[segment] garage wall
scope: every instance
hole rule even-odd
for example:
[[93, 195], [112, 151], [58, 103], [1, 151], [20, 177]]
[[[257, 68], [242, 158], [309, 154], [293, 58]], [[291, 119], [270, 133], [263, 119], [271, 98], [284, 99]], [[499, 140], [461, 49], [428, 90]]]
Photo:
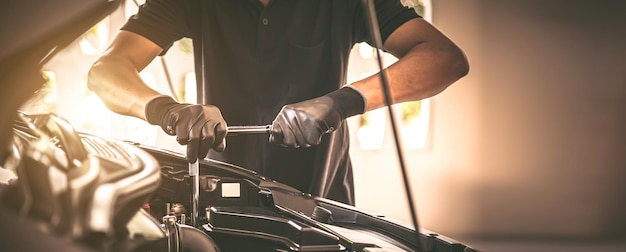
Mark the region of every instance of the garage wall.
[[[473, 237], [518, 237], [548, 239], [625, 238], [626, 231], [626, 98], [626, 1], [518, 0], [433, 0], [433, 23], [462, 47], [470, 60], [470, 74], [433, 99], [430, 138], [426, 149], [405, 151], [420, 223], [423, 227], [461, 240]], [[409, 222], [409, 217], [392, 144], [388, 136], [382, 149], [373, 151], [352, 149], [357, 185], [357, 206]]]

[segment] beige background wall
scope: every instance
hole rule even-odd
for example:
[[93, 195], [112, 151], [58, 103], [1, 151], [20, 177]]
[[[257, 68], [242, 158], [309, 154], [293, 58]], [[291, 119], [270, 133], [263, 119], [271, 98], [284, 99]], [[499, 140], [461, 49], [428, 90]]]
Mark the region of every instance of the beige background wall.
[[[408, 150], [406, 154], [420, 222], [423, 227], [463, 240], [524, 238], [539, 239], [566, 239], [613, 238], [626, 240], [626, 74], [626, 1], [514, 0], [433, 0], [433, 23], [462, 47], [470, 60], [471, 70], [469, 75], [433, 99], [430, 144], [426, 150]], [[408, 213], [391, 144], [387, 143], [380, 151], [353, 151], [357, 178], [357, 205], [407, 221]]]

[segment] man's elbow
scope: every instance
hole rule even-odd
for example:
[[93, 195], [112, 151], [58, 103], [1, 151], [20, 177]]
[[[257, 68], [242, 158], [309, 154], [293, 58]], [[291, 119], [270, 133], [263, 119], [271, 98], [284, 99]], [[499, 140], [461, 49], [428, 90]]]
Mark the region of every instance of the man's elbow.
[[99, 93], [100, 83], [102, 79], [102, 72], [104, 67], [101, 61], [101, 59], [98, 59], [91, 67], [88, 72], [87, 79], [87, 86], [89, 90], [96, 93], [96, 94]]
[[104, 95], [111, 88], [106, 84], [111, 82], [110, 78], [112, 77], [117, 70], [115, 68], [122, 64], [119, 60], [114, 57], [104, 55], [96, 60], [92, 65], [89, 70], [87, 76], [87, 86], [89, 90], [95, 93], [100, 96]]
[[462, 50], [458, 48], [457, 47], [454, 51], [452, 59], [452, 70], [453, 74], [456, 78], [456, 80], [455, 81], [464, 77], [468, 74], [470, 69], [469, 62], [466, 56]]
[[462, 78], [469, 74], [469, 61], [463, 52], [457, 47], [450, 51], [446, 61], [444, 61], [445, 66], [446, 67], [442, 68], [444, 75], [442, 81], [432, 88], [431, 92], [429, 96], [433, 96], [442, 92], [450, 86], [458, 81]]

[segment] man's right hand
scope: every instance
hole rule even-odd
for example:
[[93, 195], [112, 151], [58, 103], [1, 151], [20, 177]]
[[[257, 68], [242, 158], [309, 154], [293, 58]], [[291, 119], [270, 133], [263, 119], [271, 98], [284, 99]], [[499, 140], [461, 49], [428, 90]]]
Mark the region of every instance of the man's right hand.
[[146, 120], [151, 124], [160, 126], [168, 135], [175, 135], [178, 143], [182, 145], [187, 145], [187, 159], [190, 163], [194, 163], [198, 158], [202, 159], [206, 157], [211, 148], [217, 151], [223, 151], [226, 146], [227, 125], [221, 114], [220, 110], [216, 106], [206, 105], [182, 104], [175, 101], [170, 96], [159, 96], [149, 101], [146, 105]]

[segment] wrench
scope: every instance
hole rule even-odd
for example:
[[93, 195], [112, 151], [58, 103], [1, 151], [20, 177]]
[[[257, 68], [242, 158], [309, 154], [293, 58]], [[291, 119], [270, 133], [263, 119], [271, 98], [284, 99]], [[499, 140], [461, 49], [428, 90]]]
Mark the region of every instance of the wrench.
[[271, 134], [272, 132], [272, 125], [265, 125], [263, 126], [228, 126], [228, 131], [227, 136], [233, 136], [249, 134]]
[[[199, 162], [198, 161], [189, 164], [189, 174], [192, 179], [192, 190], [191, 225], [198, 228], [199, 220], [199, 211], [198, 207], [199, 199]], [[250, 134], [271, 134], [272, 130], [272, 125], [266, 125], [264, 126], [229, 126], [227, 135], [235, 136], [239, 135]]]

